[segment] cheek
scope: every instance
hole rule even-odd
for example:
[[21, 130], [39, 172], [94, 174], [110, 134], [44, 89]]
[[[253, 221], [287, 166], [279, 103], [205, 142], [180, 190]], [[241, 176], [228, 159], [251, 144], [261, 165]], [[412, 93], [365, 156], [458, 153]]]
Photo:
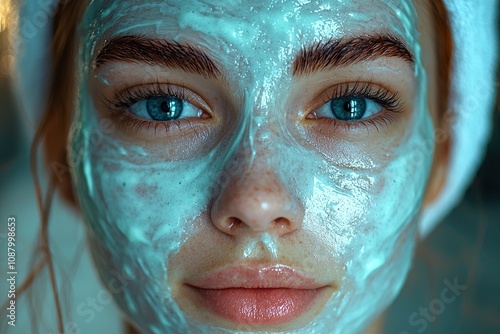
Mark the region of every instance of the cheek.
[[[334, 178], [318, 177], [312, 195], [307, 201], [306, 228], [320, 232], [327, 244], [334, 245], [334, 256], [343, 256], [343, 260], [346, 265], [346, 275], [349, 281], [362, 291], [383, 295], [383, 290], [366, 283], [368, 279], [385, 285], [384, 281], [393, 282], [392, 288], [386, 291], [391, 294], [397, 293], [410, 262], [419, 215], [420, 208], [430, 169], [433, 149], [432, 125], [428, 112], [423, 110], [416, 110], [407, 130], [399, 143], [391, 152], [387, 163], [380, 168], [362, 171], [344, 171]], [[325, 218], [329, 220], [328, 228], [324, 226]], [[403, 275], [394, 276], [395, 272]]]
[[186, 173], [184, 165], [175, 163], [140, 165], [131, 162], [114, 149], [114, 144], [105, 143], [100, 147], [89, 152], [89, 164], [93, 167], [81, 177], [90, 178], [93, 185], [93, 194], [88, 194], [88, 200], [92, 202], [96, 210], [109, 226], [118, 230], [131, 243], [152, 242], [156, 244], [160, 238], [163, 244], [159, 246], [162, 251], [172, 251], [178, 244], [179, 232], [183, 230], [185, 224], [199, 214], [201, 208], [192, 203], [200, 196], [196, 191], [198, 187], [193, 187], [192, 176], [197, 172]]
[[[164, 164], [137, 165], [121, 154], [116, 142], [103, 137], [101, 141], [89, 141], [92, 126], [74, 132], [71, 139], [73, 148], [83, 147], [78, 155], [72, 153], [73, 174], [87, 228], [87, 234], [92, 255], [102, 281], [127, 317], [141, 328], [163, 327], [182, 320], [182, 316], [171, 296], [167, 275], [166, 263], [170, 254], [179, 247], [184, 233], [188, 233], [189, 222], [202, 208], [189, 200], [198, 198], [197, 189], [190, 186], [194, 172], [190, 174], [181, 172], [186, 169], [184, 165]], [[133, 147], [127, 147], [129, 152], [133, 152]]]
[[363, 266], [353, 270], [364, 270], [373, 266], [370, 262], [381, 264], [391, 256], [387, 251], [392, 248], [387, 245], [395, 245], [417, 214], [420, 203], [420, 199], [425, 183], [425, 179], [418, 180], [415, 176], [415, 169], [404, 165], [396, 174], [394, 169], [400, 169], [390, 166], [383, 170], [358, 172], [348, 171], [339, 172], [335, 177], [323, 178], [319, 174], [315, 179], [311, 195], [304, 199], [306, 210], [303, 229], [320, 236], [325, 245], [329, 245], [334, 257], [341, 257], [344, 263], [357, 264]]

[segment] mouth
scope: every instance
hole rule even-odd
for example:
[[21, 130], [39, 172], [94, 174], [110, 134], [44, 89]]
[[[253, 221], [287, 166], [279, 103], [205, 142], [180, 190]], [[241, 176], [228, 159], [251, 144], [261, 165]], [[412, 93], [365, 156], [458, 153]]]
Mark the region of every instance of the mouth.
[[238, 266], [225, 268], [211, 272], [192, 282], [186, 283], [187, 288], [191, 289], [202, 306], [213, 314], [237, 324], [254, 325], [277, 325], [286, 323], [295, 319], [310, 311], [325, 295], [329, 289], [329, 285], [323, 284], [308, 276], [286, 266], [280, 265], [263, 267], [256, 267]]

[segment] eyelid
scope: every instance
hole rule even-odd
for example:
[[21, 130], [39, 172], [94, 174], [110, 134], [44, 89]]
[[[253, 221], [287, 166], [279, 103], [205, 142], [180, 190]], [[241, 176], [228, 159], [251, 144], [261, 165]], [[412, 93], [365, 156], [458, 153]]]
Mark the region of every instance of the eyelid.
[[156, 82], [149, 84], [141, 84], [114, 91], [111, 99], [102, 96], [102, 100], [105, 106], [114, 112], [130, 112], [129, 108], [133, 104], [152, 97], [170, 96], [174, 96], [186, 101], [201, 109], [204, 112], [213, 115], [211, 106], [199, 95], [188, 88], [180, 85]]
[[348, 96], [354, 96], [367, 98], [379, 104], [386, 110], [393, 112], [399, 113], [404, 110], [404, 105], [401, 94], [398, 92], [394, 92], [378, 84], [371, 81], [353, 81], [331, 86], [319, 93], [307, 107], [307, 115], [319, 108], [333, 99]]
[[[362, 134], [369, 135], [373, 129], [378, 132], [401, 119], [398, 114], [402, 114], [406, 110], [406, 106], [404, 102], [403, 95], [398, 91], [387, 89], [383, 85], [370, 81], [359, 81], [346, 82], [330, 86], [319, 93], [315, 97], [304, 109], [302, 115], [304, 123], [302, 123], [308, 130], [308, 132], [319, 134], [324, 138], [331, 138], [334, 136], [340, 136], [346, 138], [354, 138], [345, 136], [358, 136]], [[382, 110], [377, 113], [366, 118], [352, 121], [345, 121], [332, 118], [314, 117], [314, 113], [321, 107], [333, 99], [344, 96], [355, 96], [367, 98], [376, 102], [382, 106]]]
[[[136, 85], [116, 90], [108, 95], [112, 97], [107, 97], [102, 93], [100, 97], [101, 106], [106, 110], [106, 115], [112, 119], [118, 130], [122, 133], [131, 138], [140, 137], [148, 140], [152, 138], [162, 139], [197, 135], [200, 138], [206, 136], [218, 121], [214, 119], [214, 114], [211, 107], [201, 96], [190, 89], [180, 85], [165, 83], [155, 82]], [[129, 109], [133, 104], [155, 96], [169, 96], [167, 95], [175, 96], [180, 98], [200, 109], [206, 117], [194, 118], [187, 118], [165, 121], [158, 121], [145, 119], [136, 115]]]

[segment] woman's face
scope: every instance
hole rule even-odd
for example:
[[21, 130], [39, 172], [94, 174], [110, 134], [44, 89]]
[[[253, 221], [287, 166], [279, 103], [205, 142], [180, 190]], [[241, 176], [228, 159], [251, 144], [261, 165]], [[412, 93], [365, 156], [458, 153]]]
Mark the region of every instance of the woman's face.
[[79, 102], [70, 141], [76, 186], [88, 229], [88, 237], [98, 272], [129, 320], [145, 333], [200, 333], [278, 331], [297, 333], [340, 333], [361, 331], [392, 301], [404, 281], [414, 248], [419, 210], [432, 163], [433, 127], [427, 104], [426, 79], [417, 29], [418, 16], [411, 0], [245, 1], [175, 1], [94, 0], [86, 8], [80, 28]]

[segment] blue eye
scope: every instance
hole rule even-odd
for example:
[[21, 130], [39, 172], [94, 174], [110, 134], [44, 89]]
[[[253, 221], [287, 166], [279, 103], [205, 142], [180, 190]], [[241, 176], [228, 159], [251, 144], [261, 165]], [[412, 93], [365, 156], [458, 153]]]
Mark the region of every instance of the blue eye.
[[139, 117], [149, 119], [156, 121], [172, 121], [180, 118], [199, 117], [204, 113], [201, 110], [185, 100], [175, 96], [153, 96], [134, 103], [130, 106], [130, 111]]
[[378, 113], [382, 110], [382, 106], [374, 101], [360, 96], [342, 96], [331, 100], [327, 103], [315, 111], [315, 116], [318, 118], [332, 118], [344, 121], [354, 121], [370, 117]]
[[160, 121], [165, 121], [177, 119], [181, 116], [183, 109], [183, 101], [175, 97], [165, 96], [167, 97], [159, 97], [151, 98], [146, 101], [146, 106], [148, 114], [150, 115], [152, 119]]

